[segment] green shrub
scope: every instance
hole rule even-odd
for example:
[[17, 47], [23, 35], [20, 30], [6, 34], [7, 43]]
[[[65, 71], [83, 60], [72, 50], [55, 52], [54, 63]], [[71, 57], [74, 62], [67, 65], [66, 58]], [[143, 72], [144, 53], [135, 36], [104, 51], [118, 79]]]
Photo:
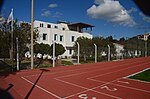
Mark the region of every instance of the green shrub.
[[62, 65], [66, 66], [73, 65], [73, 63], [69, 61], [62, 61]]

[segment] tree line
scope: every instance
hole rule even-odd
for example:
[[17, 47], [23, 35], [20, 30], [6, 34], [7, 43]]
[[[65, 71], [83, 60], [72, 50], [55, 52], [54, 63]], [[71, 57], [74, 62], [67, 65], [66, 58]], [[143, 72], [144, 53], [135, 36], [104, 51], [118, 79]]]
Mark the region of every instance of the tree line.
[[[90, 39], [83, 37], [79, 37], [76, 41], [74, 47], [75, 53], [77, 53], [77, 42], [79, 42], [80, 46], [80, 56], [84, 58], [86, 60], [87, 57], [93, 57], [94, 55], [94, 45], [92, 44], [96, 44], [98, 48], [98, 54], [101, 54], [102, 51], [105, 51], [107, 55], [107, 49], [108, 51], [107, 45], [110, 45], [111, 47], [111, 53], [114, 54], [115, 54], [115, 47], [113, 43], [118, 43], [123, 45], [127, 52], [127, 50], [131, 50], [135, 51], [136, 50], [142, 50], [140, 51], [144, 52], [144, 41], [136, 37], [128, 38], [130, 39], [120, 38], [119, 40], [115, 39], [111, 36], [105, 37], [107, 38], [97, 36]], [[31, 30], [31, 25], [28, 23], [22, 23], [18, 24], [16, 19], [16, 21], [14, 21], [14, 32], [13, 30], [14, 36], [13, 40], [14, 44], [14, 58], [16, 58], [16, 38], [18, 38], [19, 42], [19, 52], [20, 58], [23, 58], [25, 53], [26, 52], [30, 50], [30, 42], [31, 38], [30, 37]], [[10, 28], [10, 24], [8, 24], [5, 22], [1, 24], [0, 25], [0, 58], [9, 58], [10, 54], [10, 50], [11, 46], [10, 44], [11, 40], [10, 36], [11, 36]], [[44, 43], [39, 44], [37, 43], [36, 42], [38, 35], [38, 29], [35, 28], [34, 31], [34, 54], [41, 53], [43, 57], [44, 53], [45, 54], [52, 56], [52, 46], [54, 45], [42, 44]], [[56, 44], [57, 47], [56, 56], [58, 56], [64, 53], [65, 49], [61, 44]], [[150, 40], [148, 38], [148, 54], [150, 54], [149, 52], [150, 48], [150, 43], [149, 45]]]

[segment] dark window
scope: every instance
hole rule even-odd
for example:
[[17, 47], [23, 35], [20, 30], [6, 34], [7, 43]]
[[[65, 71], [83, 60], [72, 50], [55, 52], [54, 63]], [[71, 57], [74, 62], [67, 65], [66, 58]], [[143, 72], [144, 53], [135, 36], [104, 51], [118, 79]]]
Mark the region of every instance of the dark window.
[[65, 28], [62, 28], [62, 30], [65, 30]]
[[69, 49], [69, 54], [72, 54], [72, 49]]
[[43, 33], [43, 40], [47, 40], [47, 34], [45, 33]]
[[72, 37], [72, 42], [76, 41], [75, 40], [75, 37], [73, 35]]
[[47, 28], [51, 28], [51, 25], [49, 24], [47, 24]]
[[40, 27], [43, 27], [43, 23], [40, 23]]
[[63, 41], [63, 35], [60, 35], [60, 41]]
[[58, 26], [54, 26], [54, 28], [58, 28]]
[[54, 39], [56, 42], [57, 38], [57, 34], [54, 34]]

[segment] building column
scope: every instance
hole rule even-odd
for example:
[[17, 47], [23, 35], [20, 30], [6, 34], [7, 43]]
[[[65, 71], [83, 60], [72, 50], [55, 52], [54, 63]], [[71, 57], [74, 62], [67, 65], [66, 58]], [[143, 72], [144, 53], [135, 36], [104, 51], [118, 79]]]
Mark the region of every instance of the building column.
[[92, 32], [92, 27], [90, 27], [90, 35]]

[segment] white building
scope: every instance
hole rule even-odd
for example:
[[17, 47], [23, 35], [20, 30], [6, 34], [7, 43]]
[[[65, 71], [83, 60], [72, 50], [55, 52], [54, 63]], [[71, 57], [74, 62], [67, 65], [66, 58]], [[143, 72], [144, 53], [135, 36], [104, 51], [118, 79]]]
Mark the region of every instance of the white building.
[[83, 37], [81, 36], [86, 37], [92, 39], [93, 36], [91, 35], [92, 29], [94, 26], [89, 24], [78, 22], [80, 23], [69, 23], [60, 21], [56, 24], [47, 22], [39, 21], [35, 20], [34, 23], [34, 27], [37, 28], [38, 28], [39, 34], [39, 38], [37, 40], [38, 43], [43, 43], [51, 45], [53, 40], [54, 41], [57, 43], [62, 44], [65, 48], [66, 50], [64, 54], [60, 56], [64, 57], [67, 56], [67, 57], [71, 57], [74, 53], [73, 46], [78, 37]]

